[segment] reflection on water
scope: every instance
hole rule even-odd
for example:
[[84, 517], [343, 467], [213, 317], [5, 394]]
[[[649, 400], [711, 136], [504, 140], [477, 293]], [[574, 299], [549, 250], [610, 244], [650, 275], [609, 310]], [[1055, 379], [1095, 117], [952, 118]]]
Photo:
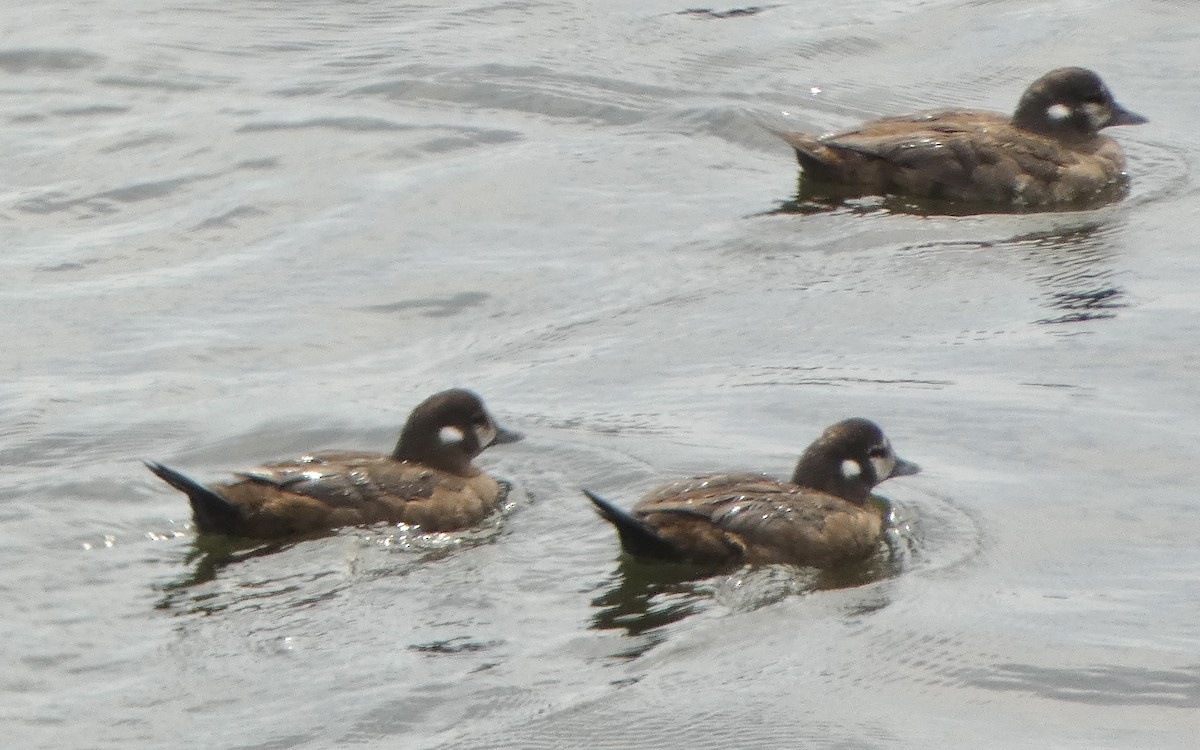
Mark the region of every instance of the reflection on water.
[[1117, 256], [1113, 246], [1113, 237], [1121, 226], [1111, 222], [1092, 220], [1082, 223], [1068, 223], [1048, 229], [1021, 234], [1004, 239], [961, 240], [922, 242], [908, 247], [919, 255], [955, 250], [977, 251], [997, 254], [1012, 250], [1019, 252], [1030, 279], [1044, 290], [1040, 303], [1055, 314], [1031, 322], [1044, 325], [1073, 323], [1115, 318], [1117, 310], [1127, 307], [1125, 288], [1116, 282], [1118, 274], [1114, 266]]
[[205, 535], [196, 539], [183, 560], [186, 570], [181, 577], [160, 586], [163, 593], [154, 608], [180, 615], [211, 615], [233, 609], [258, 608], [270, 600], [289, 608], [324, 600], [336, 593], [326, 587], [314, 586], [316, 579], [325, 577], [330, 571], [288, 572], [274, 571], [266, 578], [244, 572], [228, 576], [229, 580], [217, 585], [218, 579], [232, 566], [247, 565], [253, 560], [282, 553], [295, 547], [301, 540], [262, 542]]
[[1082, 292], [1059, 292], [1052, 295], [1052, 306], [1067, 311], [1057, 318], [1038, 319], [1035, 323], [1044, 324], [1069, 323], [1116, 317], [1112, 310], [1125, 307], [1124, 303], [1118, 301], [1122, 294], [1121, 290], [1116, 287]]
[[213, 535], [206, 535], [195, 539], [183, 562], [188, 569], [182, 577], [162, 586], [167, 595], [156, 605], [160, 609], [167, 609], [172, 607], [171, 592], [214, 581], [223, 568], [231, 564], [274, 553], [292, 546], [295, 542], [272, 542], [266, 543]]
[[1069, 226], [1015, 237], [1008, 242], [1023, 249], [1025, 259], [1036, 268], [1033, 274], [1035, 281], [1049, 289], [1046, 304], [1062, 314], [1034, 321], [1041, 324], [1071, 323], [1116, 317], [1116, 310], [1126, 306], [1124, 289], [1114, 283], [1115, 271], [1111, 265], [1115, 254], [1109, 237], [1115, 230], [1113, 225], [1100, 222], [1092, 222], [1077, 226]]
[[[605, 592], [592, 599], [592, 606], [599, 609], [592, 617], [591, 628], [595, 630], [623, 630], [630, 636], [639, 636], [650, 631], [679, 621], [703, 609], [706, 598], [700, 580], [713, 571], [702, 571], [690, 565], [641, 563], [622, 554], [617, 569], [606, 584]], [[664, 639], [664, 633], [643, 641], [633, 649], [621, 654], [630, 657], [638, 656]]]
[[[204, 534], [195, 538], [182, 561], [185, 570], [179, 577], [157, 587], [163, 594], [156, 604], [156, 609], [173, 611], [179, 614], [212, 614], [260, 600], [277, 598], [282, 606], [302, 605], [327, 598], [337, 592], [347, 575], [360, 580], [401, 575], [419, 566], [432, 565], [465, 547], [486, 544], [500, 535], [505, 514], [513, 508], [511, 503], [483, 523], [467, 531], [426, 533], [406, 524], [383, 524], [326, 531], [280, 540], [263, 541]], [[258, 569], [248, 568], [256, 559], [293, 554], [286, 562], [267, 564], [265, 579]], [[315, 582], [334, 574], [340, 582], [333, 589]], [[316, 541], [318, 547], [309, 547], [306, 543]]]

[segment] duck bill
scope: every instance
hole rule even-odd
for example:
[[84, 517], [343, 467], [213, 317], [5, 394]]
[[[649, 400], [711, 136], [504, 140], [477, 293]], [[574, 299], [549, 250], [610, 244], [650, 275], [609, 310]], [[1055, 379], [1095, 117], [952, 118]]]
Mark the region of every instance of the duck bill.
[[1119, 107], [1115, 107], [1113, 114], [1106, 126], [1112, 126], [1135, 125], [1147, 123], [1148, 119], [1140, 115]]
[[921, 471], [920, 467], [918, 464], [896, 457], [894, 466], [889, 476], [891, 477], [915, 475]]
[[523, 433], [511, 430], [508, 430], [496, 425], [496, 435], [488, 445], [497, 445], [518, 442], [524, 438]]

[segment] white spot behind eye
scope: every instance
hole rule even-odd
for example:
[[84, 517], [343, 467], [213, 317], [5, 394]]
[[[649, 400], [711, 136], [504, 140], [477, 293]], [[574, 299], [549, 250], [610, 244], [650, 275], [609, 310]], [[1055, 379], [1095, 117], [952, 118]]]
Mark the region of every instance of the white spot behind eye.
[[1047, 116], [1054, 120], [1064, 120], [1071, 116], [1071, 109], [1066, 105], [1060, 103], [1056, 103], [1048, 107], [1046, 111]]
[[858, 478], [862, 473], [862, 466], [854, 460], [847, 459], [842, 462], [840, 469], [844, 478], [848, 480]]
[[444, 426], [439, 431], [439, 439], [444, 445], [449, 445], [463, 442], [465, 436], [463, 432], [456, 427], [450, 426]]

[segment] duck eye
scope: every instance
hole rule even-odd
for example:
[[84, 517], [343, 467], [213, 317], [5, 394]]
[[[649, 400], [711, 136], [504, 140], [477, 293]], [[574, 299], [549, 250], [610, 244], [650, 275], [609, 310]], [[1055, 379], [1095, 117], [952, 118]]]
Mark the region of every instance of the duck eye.
[[868, 455], [871, 458], [883, 458], [887, 456], [888, 452], [886, 448], [882, 447], [874, 447], [869, 450]]

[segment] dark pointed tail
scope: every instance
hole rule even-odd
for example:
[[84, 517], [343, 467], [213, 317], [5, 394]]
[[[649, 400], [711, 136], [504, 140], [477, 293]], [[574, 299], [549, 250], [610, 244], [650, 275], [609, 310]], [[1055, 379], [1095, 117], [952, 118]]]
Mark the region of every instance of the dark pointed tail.
[[200, 484], [186, 476], [162, 464], [151, 462], [144, 462], [147, 468], [168, 484], [187, 495], [192, 508], [194, 521], [198, 532], [205, 534], [222, 534], [236, 536], [244, 521], [243, 517], [238, 508], [218, 493]]
[[794, 148], [799, 163], [803, 170], [814, 177], [828, 172], [831, 166], [828, 159], [828, 149], [817, 139], [804, 133], [792, 132], [772, 131]]
[[639, 559], [675, 562], [683, 561], [685, 557], [673, 544], [658, 533], [653, 527], [586, 489], [581, 490], [591, 500], [600, 516], [612, 524], [616, 529], [623, 549], [634, 557]]

